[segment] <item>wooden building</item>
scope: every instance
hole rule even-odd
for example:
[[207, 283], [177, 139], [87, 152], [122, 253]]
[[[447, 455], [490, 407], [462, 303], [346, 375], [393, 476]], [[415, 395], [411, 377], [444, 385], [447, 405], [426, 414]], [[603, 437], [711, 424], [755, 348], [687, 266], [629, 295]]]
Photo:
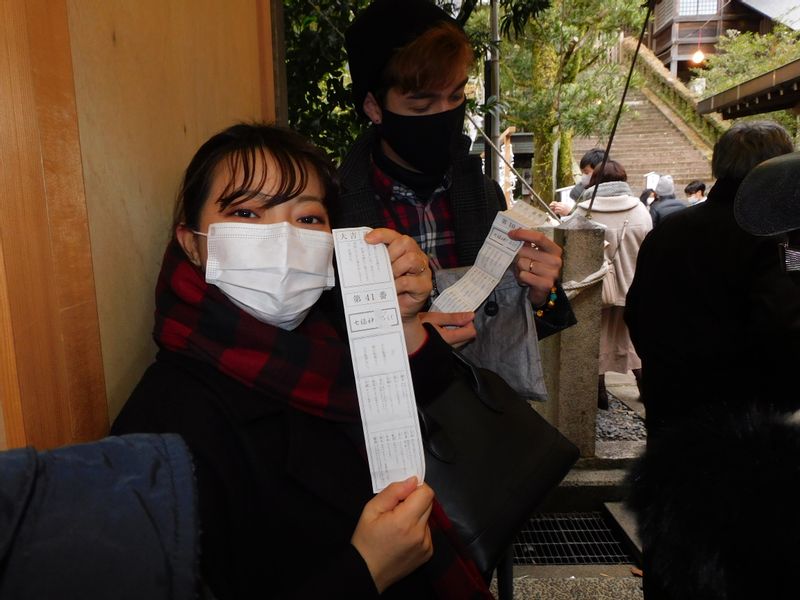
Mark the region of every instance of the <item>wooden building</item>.
[[[691, 76], [690, 69], [698, 65], [690, 61], [699, 48], [706, 55], [714, 52], [717, 41], [729, 29], [767, 33], [772, 29], [774, 21], [768, 16], [753, 7], [759, 3], [737, 0], [663, 0], [655, 6], [654, 17], [650, 25], [647, 45], [673, 74], [686, 82]], [[778, 3], [782, 0], [770, 0]]]

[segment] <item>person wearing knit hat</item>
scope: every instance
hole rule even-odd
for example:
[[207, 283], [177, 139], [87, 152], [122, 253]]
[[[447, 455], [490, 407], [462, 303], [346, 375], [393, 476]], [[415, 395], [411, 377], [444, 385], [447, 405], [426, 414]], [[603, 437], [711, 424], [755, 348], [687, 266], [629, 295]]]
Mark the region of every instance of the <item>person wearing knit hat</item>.
[[650, 206], [650, 211], [653, 223], [653, 227], [657, 226], [665, 217], [688, 206], [676, 197], [673, 179], [671, 175], [661, 175], [655, 188], [656, 199]]
[[[393, 228], [414, 238], [428, 255], [434, 271], [472, 265], [498, 211], [508, 208], [500, 187], [483, 175], [480, 157], [469, 155], [470, 139], [463, 134], [466, 103], [465, 90], [474, 58], [471, 45], [460, 24], [429, 0], [376, 0], [358, 14], [344, 35], [355, 108], [370, 124], [354, 144], [340, 166], [341, 194], [331, 220], [336, 227], [368, 226]], [[526, 242], [515, 261], [515, 271], [519, 284], [529, 289], [528, 299], [534, 308], [543, 308], [536, 321], [540, 339], [575, 322], [569, 303], [557, 282], [562, 263], [561, 248], [540, 231], [516, 230], [509, 235], [514, 239]], [[472, 313], [424, 313], [423, 319], [435, 325], [446, 340], [456, 347], [477, 336]], [[552, 304], [553, 287], [557, 288], [557, 300]]]

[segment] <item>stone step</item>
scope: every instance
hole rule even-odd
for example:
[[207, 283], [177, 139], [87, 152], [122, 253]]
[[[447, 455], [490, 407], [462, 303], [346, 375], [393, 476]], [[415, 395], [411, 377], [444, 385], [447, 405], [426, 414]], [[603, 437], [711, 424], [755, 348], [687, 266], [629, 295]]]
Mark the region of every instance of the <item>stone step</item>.
[[642, 565], [642, 547], [635, 516], [627, 507], [624, 502], [605, 502], [604, 507], [608, 514], [616, 525], [617, 531], [621, 536], [628, 552], [634, 559], [638, 565]]
[[[697, 179], [704, 181], [709, 187], [712, 180], [709, 161], [671, 121], [642, 93], [632, 89], [626, 101], [629, 109], [622, 117], [612, 147], [611, 156], [625, 167], [632, 189], [638, 194], [644, 185], [643, 176], [652, 171], [672, 175], [676, 189], [676, 194], [680, 197], [686, 184]], [[577, 163], [586, 151], [594, 147], [604, 148], [607, 141], [594, 138], [576, 138], [573, 142], [573, 155]]]

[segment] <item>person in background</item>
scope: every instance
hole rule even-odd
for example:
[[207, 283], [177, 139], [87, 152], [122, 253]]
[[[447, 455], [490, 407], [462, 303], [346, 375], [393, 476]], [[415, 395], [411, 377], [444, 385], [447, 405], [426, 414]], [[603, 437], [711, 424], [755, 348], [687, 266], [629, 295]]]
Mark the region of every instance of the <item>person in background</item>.
[[605, 156], [605, 150], [598, 148], [593, 148], [586, 152], [581, 159], [579, 163], [579, 167], [581, 172], [581, 178], [570, 191], [569, 199], [562, 202], [555, 201], [550, 204], [550, 208], [557, 214], [562, 217], [571, 214], [575, 207], [576, 203], [581, 197], [585, 189], [589, 186], [589, 182], [593, 172], [602, 162]]
[[648, 210], [650, 206], [655, 199], [655, 191], [650, 188], [646, 188], [639, 196], [640, 201]]
[[800, 188], [790, 185], [796, 176], [800, 167], [800, 153], [795, 152], [768, 160], [756, 167], [748, 176], [737, 194], [734, 207], [735, 218], [740, 227], [752, 235], [774, 239], [778, 245], [782, 268], [794, 281], [798, 281], [796, 273], [800, 272], [800, 257], [797, 252], [800, 247]]
[[[376, 0], [358, 14], [346, 32], [345, 37], [355, 107], [371, 124], [353, 145], [339, 168], [342, 190], [339, 202], [332, 212], [332, 220], [336, 227], [366, 226], [389, 227], [413, 237], [428, 256], [433, 270], [472, 266], [498, 211], [508, 208], [500, 187], [483, 174], [480, 158], [469, 154], [470, 139], [462, 133], [466, 106], [465, 88], [474, 58], [470, 42], [461, 27], [446, 12], [427, 0]], [[508, 236], [525, 243], [513, 263], [519, 284], [528, 289], [528, 302], [542, 314], [535, 317], [539, 339], [575, 323], [568, 299], [557, 282], [562, 264], [562, 249], [540, 231], [517, 229]], [[424, 313], [422, 319], [438, 327], [443, 338], [455, 347], [476, 337], [472, 314], [439, 313]]]
[[626, 299], [625, 319], [642, 366], [642, 397], [645, 405], [648, 442], [659, 434], [659, 430], [694, 409], [718, 398], [783, 397], [785, 390], [796, 387], [794, 367], [776, 371], [773, 366], [800, 359], [795, 354], [800, 343], [800, 295], [777, 262], [778, 247], [774, 239], [758, 237], [740, 229], [734, 217], [734, 200], [745, 176], [758, 164], [770, 158], [793, 152], [792, 139], [780, 125], [771, 121], [751, 121], [734, 124], [715, 144], [711, 166], [716, 182], [704, 203], [673, 215], [654, 228], [640, 248], [635, 275]]
[[706, 197], [705, 196], [706, 185], [702, 181], [694, 180], [687, 185], [684, 189], [684, 192], [686, 196], [686, 200], [689, 206], [705, 201]]
[[[112, 433], [180, 433], [194, 456], [200, 509], [202, 578], [216, 598], [491, 598], [477, 567], [464, 554], [430, 488], [410, 478], [373, 495], [346, 332], [334, 290], [333, 243], [328, 212], [338, 200], [335, 171], [321, 152], [295, 132], [257, 124], [237, 124], [215, 135], [201, 146], [187, 168], [181, 189], [173, 238], [167, 247], [157, 285], [154, 337], [160, 350], [113, 424]], [[451, 350], [432, 326], [424, 326], [418, 317], [432, 289], [428, 258], [411, 238], [387, 229], [375, 229], [364, 239], [387, 245], [418, 402], [429, 401], [449, 385]]]
[[627, 183], [627, 173], [621, 164], [613, 160], [608, 160], [603, 170], [597, 169], [593, 172], [589, 186], [584, 192], [582, 201], [577, 205], [576, 214], [587, 215], [594, 186], [598, 188], [591, 210], [592, 220], [605, 225], [604, 233], [607, 244], [604, 251], [609, 270], [603, 283], [603, 306], [601, 316], [598, 392], [598, 407], [605, 410], [610, 406], [605, 383], [605, 373], [609, 371], [624, 373], [632, 371], [638, 384], [641, 373], [641, 363], [633, 347], [623, 317], [626, 294], [633, 278], [639, 246], [652, 227], [651, 217], [646, 207], [632, 193]]
[[653, 227], [657, 227], [663, 220], [666, 217], [685, 208], [686, 204], [681, 201], [676, 197], [675, 192], [673, 179], [671, 175], [661, 175], [654, 190], [656, 198], [650, 206], [650, 212], [653, 223]]
[[[749, 265], [756, 269], [742, 274], [755, 280], [741, 288], [761, 286], [758, 319], [764, 329], [771, 328], [769, 357], [759, 375], [764, 385], [742, 386], [741, 391], [725, 390], [695, 406], [688, 406], [659, 430], [629, 474], [629, 506], [635, 514], [644, 551], [644, 587], [646, 600], [746, 600], [757, 598], [788, 600], [797, 597], [796, 574], [800, 568], [800, 555], [795, 551], [800, 529], [797, 507], [800, 499], [800, 399], [790, 390], [800, 358], [800, 336], [797, 331], [800, 320], [800, 189], [794, 184], [800, 165], [800, 153], [794, 152], [766, 160], [751, 170], [736, 192], [732, 210], [737, 225], [764, 245], [764, 261]], [[777, 134], [776, 146], [786, 148], [785, 141]], [[770, 548], [770, 553], [753, 552], [753, 548]], [[747, 315], [743, 330], [747, 331], [752, 316]], [[729, 173], [730, 163], [719, 168]], [[763, 145], [757, 144], [754, 149], [764, 152]], [[735, 243], [747, 238], [738, 234]], [[728, 236], [736, 231], [727, 226]]]
[[643, 582], [644, 600], [793, 600], [798, 597], [796, 575], [800, 568], [800, 554], [796, 549], [800, 528], [800, 413], [786, 415], [755, 404], [756, 399], [739, 391], [733, 397], [713, 396], [709, 404], [666, 427], [654, 441], [649, 440], [645, 451], [632, 467], [626, 482], [631, 489], [627, 504], [635, 518], [644, 553]]

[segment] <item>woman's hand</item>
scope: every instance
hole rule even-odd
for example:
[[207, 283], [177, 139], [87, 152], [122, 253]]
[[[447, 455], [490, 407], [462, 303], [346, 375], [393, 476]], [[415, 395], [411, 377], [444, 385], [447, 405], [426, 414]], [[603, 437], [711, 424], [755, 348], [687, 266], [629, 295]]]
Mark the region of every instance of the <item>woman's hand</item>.
[[368, 233], [364, 238], [367, 243], [374, 244], [382, 243], [387, 245], [392, 268], [408, 352], [413, 353], [425, 342], [427, 335], [418, 317], [419, 313], [424, 306], [432, 290], [432, 279], [427, 257], [412, 238], [390, 229], [380, 228]]
[[562, 248], [541, 232], [529, 229], [514, 229], [508, 234], [511, 239], [518, 240], [525, 242], [514, 260], [516, 278], [520, 285], [529, 287], [529, 299], [533, 306], [540, 306], [546, 301], [551, 289], [555, 285], [562, 267]]
[[458, 348], [475, 338], [477, 334], [475, 326], [473, 322], [475, 316], [474, 312], [447, 313], [445, 312], [420, 312], [419, 319], [424, 323], [430, 323], [435, 327], [444, 341], [454, 348]]
[[557, 215], [562, 216], [566, 216], [570, 214], [571, 210], [571, 206], [564, 202], [552, 201], [549, 206]]
[[431, 558], [433, 549], [428, 519], [432, 509], [434, 496], [432, 489], [426, 483], [418, 487], [416, 478], [412, 477], [404, 481], [390, 484], [365, 505], [350, 541], [365, 561], [379, 593], [412, 572]]

